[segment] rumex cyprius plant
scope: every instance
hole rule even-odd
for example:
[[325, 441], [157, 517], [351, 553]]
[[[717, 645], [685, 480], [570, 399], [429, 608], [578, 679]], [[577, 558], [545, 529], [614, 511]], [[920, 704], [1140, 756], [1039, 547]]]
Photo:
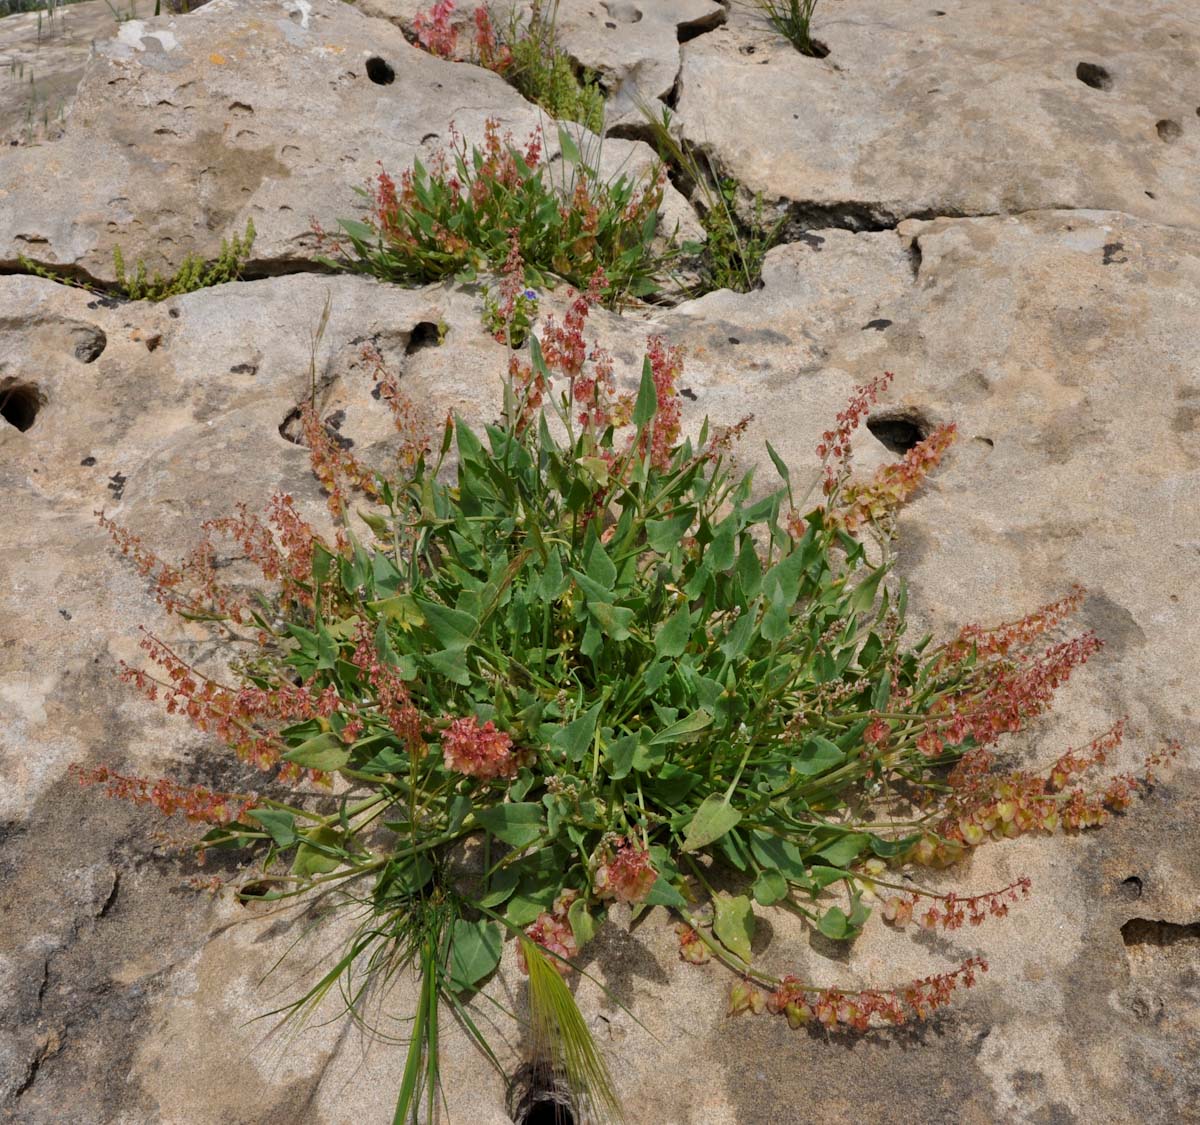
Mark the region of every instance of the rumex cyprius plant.
[[540, 128], [518, 149], [493, 119], [486, 123], [483, 148], [471, 147], [455, 131], [449, 153], [439, 150], [427, 168], [418, 161], [396, 181], [382, 169], [369, 189], [362, 192], [371, 207], [365, 220], [341, 220], [341, 234], [331, 239], [318, 229], [317, 234], [346, 255], [342, 265], [389, 281], [423, 283], [450, 277], [471, 280], [480, 272], [503, 270], [515, 245], [530, 285], [544, 288], [560, 278], [584, 289], [597, 277], [604, 279], [601, 293], [608, 304], [654, 292], [657, 261], [653, 246], [665, 180], [660, 169], [639, 180], [622, 175], [605, 181], [564, 128], [557, 133], [563, 160], [558, 170], [547, 163]]
[[[684, 437], [677, 389], [684, 357], [661, 338], [649, 342], [637, 391], [620, 389], [610, 355], [584, 335], [601, 280], [510, 355], [503, 417], [479, 430], [451, 417], [437, 446], [406, 438], [403, 472], [373, 473], [334, 443], [309, 407], [304, 430], [337, 532], [324, 539], [280, 496], [265, 523], [245, 511], [208, 529], [232, 537], [271, 585], [256, 598], [219, 587], [211, 546], [179, 568], [159, 562], [133, 535], [106, 522], [119, 545], [173, 607], [244, 646], [235, 683], [222, 683], [147, 634], [148, 668], [125, 668], [125, 678], [226, 742], [238, 755], [298, 785], [295, 800], [188, 790], [101, 770], [80, 775], [120, 795], [214, 825], [200, 847], [252, 847], [263, 860], [255, 894], [272, 901], [339, 892], [361, 920], [348, 950], [294, 1007], [303, 1012], [341, 982], [351, 1008], [366, 994], [358, 979], [412, 965], [422, 982], [396, 1118], [416, 1120], [437, 1098], [438, 1005], [448, 1004], [494, 1060], [466, 1002], [499, 966], [505, 934], [516, 938], [540, 1042], [598, 1114], [618, 1115], [612, 1083], [565, 984], [575, 961], [615, 903], [639, 913], [659, 905], [677, 918], [682, 959], [721, 962], [736, 974], [728, 1009], [859, 1031], [927, 1017], [987, 967], [978, 957], [914, 983], [849, 990], [765, 972], [751, 962], [758, 912], [784, 904], [833, 941], [855, 938], [881, 894], [887, 921], [952, 930], [1002, 915], [1030, 889], [1027, 879], [971, 897], [935, 891], [889, 874], [899, 864], [945, 864], [987, 839], [1090, 826], [1125, 806], [1139, 781], [1127, 776], [1089, 787], [1079, 779], [1117, 745], [1122, 727], [1060, 757], [1045, 775], [995, 772], [987, 755], [1003, 734], [1023, 729], [1099, 643], [1091, 636], [1048, 639], [1078, 605], [1080, 591], [1001, 628], [966, 627], [943, 643], [905, 641], [906, 595], [852, 532], [886, 527], [892, 506], [913, 492], [953, 439], [952, 426], [938, 430], [901, 462], [856, 485], [850, 469], [852, 437], [888, 379], [861, 387], [822, 438], [808, 494], [769, 446], [781, 483], [762, 494], [730, 466], [729, 449], [745, 425]], [[353, 531], [352, 492], [361, 495], [367, 542]], [[408, 419], [394, 379], [384, 396], [403, 424]], [[716, 890], [718, 866], [735, 890]]]

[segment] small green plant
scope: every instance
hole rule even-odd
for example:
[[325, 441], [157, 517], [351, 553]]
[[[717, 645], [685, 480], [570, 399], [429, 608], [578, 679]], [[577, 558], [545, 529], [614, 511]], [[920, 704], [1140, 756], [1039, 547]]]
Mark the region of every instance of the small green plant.
[[698, 261], [702, 291], [726, 288], [739, 292], [749, 292], [758, 286], [766, 253], [780, 241], [785, 215], [769, 225], [765, 216], [761, 196], [756, 196], [752, 215], [748, 221], [743, 219], [737, 209], [737, 181], [719, 176], [708, 159], [702, 163], [692, 147], [676, 137], [672, 130], [670, 112], [665, 106], [657, 116], [646, 103], [640, 103], [639, 108], [649, 125], [660, 158], [679, 172], [682, 180], [691, 187], [699, 206], [701, 222], [707, 237], [704, 243], [686, 241], [679, 248], [680, 253]]
[[155, 302], [201, 289], [240, 279], [242, 269], [251, 251], [256, 234], [252, 219], [248, 219], [244, 234], [222, 242], [221, 251], [216, 260], [209, 264], [196, 255], [187, 255], [176, 273], [165, 279], [158, 273], [149, 278], [144, 263], [139, 257], [134, 275], [127, 275], [123, 252], [119, 246], [113, 248], [115, 283], [110, 287], [81, 281], [62, 270], [38, 264], [25, 257], [18, 257], [21, 271], [66, 285], [80, 287], [101, 295], [112, 294], [130, 300], [147, 300]]
[[[584, 68], [578, 71], [569, 56], [558, 47], [556, 35], [558, 0], [552, 0], [548, 13], [540, 0], [533, 0], [527, 18], [522, 18], [515, 5], [510, 12], [506, 29], [498, 33], [487, 6], [478, 6], [473, 10], [474, 33], [471, 49], [471, 60], [504, 76], [527, 99], [541, 106], [552, 118], [578, 122], [597, 134], [603, 131], [605, 99], [596, 75]], [[454, 20], [455, 0], [437, 0], [428, 11], [419, 12], [413, 22], [418, 44], [431, 53], [449, 59], [457, 57], [459, 29]]]
[[252, 219], [248, 219], [244, 234], [221, 242], [221, 250], [216, 260], [209, 264], [196, 254], [187, 254], [176, 273], [165, 279], [157, 272], [149, 278], [143, 259], [138, 259], [133, 274], [127, 275], [123, 254], [119, 246], [114, 247], [113, 254], [116, 291], [130, 300], [148, 300], [154, 302], [239, 279], [241, 271], [249, 257], [256, 234]]
[[[409, 968], [421, 981], [394, 1121], [431, 1119], [438, 1099], [439, 1013], [448, 1008], [500, 1068], [468, 1001], [498, 967], [507, 934], [528, 977], [533, 1037], [545, 1065], [564, 1069], [578, 1105], [605, 1119], [621, 1113], [604, 1060], [563, 981], [615, 903], [673, 914], [684, 961], [720, 961], [734, 974], [729, 1013], [770, 1011], [789, 1022], [860, 1031], [925, 1018], [987, 967], [979, 958], [903, 987], [833, 988], [754, 965], [752, 945], [761, 911], [783, 906], [835, 942], [855, 939], [880, 895], [886, 921], [952, 931], [1002, 915], [1030, 888], [1026, 878], [972, 897], [936, 891], [889, 868], [950, 864], [987, 840], [1094, 826], [1128, 805], [1142, 780], [1123, 774], [1096, 786], [1079, 780], [1122, 740], [1122, 724], [1042, 771], [994, 769], [990, 747], [1048, 709], [1058, 688], [1100, 645], [1091, 632], [1041, 645], [1081, 603], [1081, 590], [1004, 627], [966, 626], [942, 643], [905, 641], [906, 592], [889, 577], [890, 520], [954, 441], [946, 425], [868, 481], [852, 479], [851, 437], [890, 377], [860, 387], [817, 447], [818, 467], [802, 482], [768, 444], [780, 481], [761, 495], [728, 459], [741, 427], [681, 435], [680, 352], [651, 338], [636, 394], [617, 391], [611, 358], [582, 335], [591, 302], [584, 294], [509, 359], [503, 418], [481, 430], [449, 417], [438, 445], [413, 438], [396, 377], [376, 372], [405, 437], [400, 474], [373, 473], [331, 438], [311, 402], [303, 409], [304, 438], [338, 533], [331, 543], [303, 520], [289, 495], [277, 494], [267, 521], [247, 513], [204, 525], [261, 568], [265, 590], [227, 587], [210, 538], [180, 567], [159, 561], [133, 533], [100, 518], [167, 607], [238, 649], [233, 685], [207, 674], [154, 635], [142, 637], [149, 667], [125, 667], [122, 677], [298, 790], [293, 798], [208, 790], [101, 769], [76, 771], [81, 781], [211, 826], [200, 848], [253, 848], [263, 863], [243, 898], [338, 901], [359, 920], [348, 948], [285, 1014], [307, 1014], [332, 992], [358, 1017], [371, 987]], [[883, 556], [867, 553], [859, 533], [876, 532]]]
[[515, 13], [504, 41], [511, 54], [511, 65], [503, 72], [515, 88], [529, 100], [539, 105], [555, 119], [576, 121], [599, 135], [603, 131], [605, 108], [604, 93], [593, 73], [584, 68], [578, 75], [572, 60], [557, 46], [556, 35], [557, 0], [553, 2], [549, 14], [544, 14], [540, 0], [534, 0], [527, 23], [518, 23]]
[[821, 43], [811, 37], [811, 22], [818, 0], [751, 0], [752, 4], [769, 22], [776, 31], [790, 42], [803, 55], [816, 58], [826, 57], [828, 49]]
[[497, 341], [515, 349], [523, 346], [538, 314], [539, 296], [537, 291], [526, 284], [517, 241], [513, 239], [500, 283], [489, 288], [484, 295], [482, 321], [485, 328]]
[[471, 280], [481, 272], [501, 270], [515, 241], [529, 284], [546, 288], [558, 277], [582, 289], [594, 284], [610, 305], [654, 292], [658, 262], [653, 246], [663, 189], [662, 173], [654, 172], [639, 182], [624, 175], [604, 181], [564, 126], [557, 129], [563, 160], [558, 171], [544, 160], [542, 131], [535, 131], [522, 150], [500, 134], [498, 122], [488, 120], [483, 148], [471, 147], [456, 133], [449, 153], [438, 152], [428, 169], [418, 161], [396, 181], [384, 170], [363, 194], [372, 208], [366, 220], [341, 220], [341, 236], [331, 239], [318, 227], [316, 235], [344, 254], [343, 265], [383, 279], [412, 284], [457, 277]]

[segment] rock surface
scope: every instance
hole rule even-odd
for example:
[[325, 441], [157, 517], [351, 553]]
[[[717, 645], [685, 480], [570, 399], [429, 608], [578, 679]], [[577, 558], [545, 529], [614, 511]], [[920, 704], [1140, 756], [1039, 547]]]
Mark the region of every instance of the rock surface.
[[[151, 271], [177, 266], [187, 253], [216, 258], [222, 240], [241, 232], [251, 218], [258, 233], [250, 268], [275, 274], [310, 266], [319, 252], [311, 226], [314, 218], [333, 231], [338, 219], [358, 216], [363, 205], [356, 193], [382, 166], [397, 173], [450, 144], [452, 122], [469, 144], [481, 142], [487, 117], [521, 141], [544, 121], [542, 114], [496, 75], [479, 67], [437, 59], [407, 42], [399, 28], [335, 0], [217, 0], [190, 14], [121, 23], [117, 38], [100, 43], [61, 139], [49, 145], [0, 153], [0, 269], [16, 268], [21, 257], [96, 279], [113, 280], [113, 249], [119, 247], [128, 263], [142, 257]], [[600, 166], [608, 174], [642, 175], [652, 167], [653, 153], [642, 143], [611, 139], [599, 153]], [[689, 207], [674, 191], [663, 222], [687, 224]], [[48, 207], [46, 196], [69, 192], [71, 207]], [[551, 128], [547, 148], [558, 146]]]
[[787, 204], [798, 226], [868, 229], [910, 217], [1010, 213], [1049, 208], [1114, 208], [1169, 224], [1198, 225], [1200, 211], [1193, 185], [1200, 144], [1195, 87], [1200, 74], [1200, 29], [1188, 0], [1123, 6], [1092, 0], [1055, 0], [1034, 4], [987, 0], [928, 6], [900, 0], [843, 0], [818, 6], [812, 34], [830, 50], [823, 59], [805, 58], [770, 30], [751, 5], [733, 5], [727, 26], [684, 45], [678, 105], [682, 133], [748, 190]]
[[[780, 1019], [725, 1019], [726, 975], [681, 963], [660, 909], [632, 928], [617, 913], [588, 950], [590, 968], [628, 1012], [585, 979], [577, 996], [612, 1065], [631, 1122], [736, 1125], [853, 1117], [864, 1122], [1194, 1121], [1200, 1098], [1200, 839], [1200, 725], [1192, 690], [1200, 670], [1200, 232], [1182, 192], [1140, 202], [1142, 141], [1114, 127], [1096, 197], [1039, 198], [1039, 183], [970, 164], [947, 125], [882, 195], [865, 170], [820, 197], [802, 177], [853, 150], [856, 115], [825, 147], [752, 133], [738, 84], [697, 113], [686, 75], [699, 58], [743, 67], [771, 47], [735, 5], [730, 26], [684, 42], [683, 126], [746, 138], [733, 169], [747, 187], [795, 201], [894, 200], [892, 217], [931, 212], [887, 230], [816, 229], [768, 254], [760, 291], [712, 293], [677, 307], [593, 315], [592, 325], [631, 384], [650, 331], [688, 347], [685, 426], [755, 414], [741, 456], [765, 475], [764, 438], [802, 475], [818, 437], [854, 385], [890, 369], [897, 379], [875, 418], [958, 423], [962, 439], [901, 520], [897, 561], [920, 629], [1012, 618], [1080, 581], [1091, 591], [1081, 615], [1107, 647], [1067, 688], [1055, 713], [1009, 749], [1010, 761], [1043, 764], [1127, 714], [1134, 733], [1116, 766], [1127, 768], [1169, 736], [1185, 747], [1171, 778], [1100, 833], [993, 844], [936, 882], [970, 893], [1030, 874], [1035, 893], [1003, 923], [940, 938], [890, 933], [876, 917], [847, 954], [772, 913], [762, 964], [835, 983], [895, 983], [983, 954], [993, 970], [965, 1001], [917, 1031], [847, 1040], [789, 1031]], [[132, 568], [114, 554], [92, 513], [103, 508], [169, 558], [186, 553], [200, 521], [285, 488], [315, 517], [322, 504], [303, 449], [287, 439], [289, 415], [315, 385], [322, 414], [367, 459], [385, 460], [396, 443], [361, 347], [376, 345], [432, 425], [450, 408], [484, 420], [497, 411], [505, 351], [481, 330], [479, 290], [458, 285], [411, 290], [307, 272], [216, 287], [156, 305], [120, 302], [34, 277], [0, 276], [0, 778], [0, 1119], [23, 1123], [333, 1125], [390, 1120], [404, 1049], [335, 1021], [292, 1037], [248, 1020], [296, 996], [305, 958], [262, 980], [308, 921], [210, 898], [182, 886], [195, 869], [155, 835], [163, 824], [71, 782], [68, 766], [102, 764], [233, 788], [247, 779], [205, 738], [116, 683], [117, 661], [136, 658], [139, 624], [177, 636]], [[537, 115], [495, 76], [421, 55], [391, 23], [327, 3], [287, 13], [263, 0], [215, 0], [202, 12], [132, 29], [91, 64], [63, 140], [0, 157], [0, 258], [26, 252], [103, 276], [113, 242], [173, 259], [255, 216], [264, 268], [303, 268], [308, 214], [342, 214], [376, 157], [397, 168], [454, 115], [464, 129], [494, 112], [520, 133]], [[1026, 83], [1045, 50], [1113, 65], [1114, 89], [1070, 92], [1116, 99], [1159, 32], [1172, 67], [1192, 48], [1170, 45], [1179, 5], [1149, 4], [1141, 22], [1098, 1], [1047, 11], [963, 1], [947, 11], [938, 64]], [[805, 68], [838, 64], [860, 75], [894, 75], [900, 33], [865, 35], [856, 0], [821, 6], [815, 33], [832, 47], [828, 59], [773, 61], [779, 91]], [[509, 1122], [503, 1081], [446, 1021], [446, 1118], [452, 1125]], [[1062, 115], [1047, 146], [1056, 183], [1076, 182], [1088, 134]], [[988, 104], [970, 135], [981, 150], [1014, 144], [1011, 119]], [[521, 992], [510, 949], [489, 994], [519, 1010]], [[360, 74], [368, 50], [393, 60], [395, 84], [378, 88]], [[501, 1021], [496, 1046], [509, 1071], [524, 1057], [520, 1033]], [[896, 456], [865, 432], [855, 461], [863, 472]], [[886, 136], [892, 110], [866, 101], [855, 113]], [[965, 192], [1011, 214], [963, 219]], [[408, 1011], [407, 981], [387, 997], [381, 1018]], [[1195, 179], [1200, 162], [1181, 139], [1170, 156]], [[1145, 92], [1112, 113], [1162, 113]], [[874, 20], [911, 28], [919, 16], [875, 8]], [[201, 658], [216, 655], [185, 627], [180, 643]], [[728, 52], [754, 34], [755, 56]], [[1123, 28], [1125, 55], [1104, 54]], [[304, 153], [279, 173], [287, 144]], [[336, 921], [318, 944], [336, 948]]]

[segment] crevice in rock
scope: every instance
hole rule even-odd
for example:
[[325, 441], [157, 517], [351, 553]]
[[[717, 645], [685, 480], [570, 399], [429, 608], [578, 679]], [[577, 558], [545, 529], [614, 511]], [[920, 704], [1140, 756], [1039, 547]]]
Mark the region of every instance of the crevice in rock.
[[1172, 946], [1180, 942], [1200, 942], [1200, 922], [1186, 923], [1173, 923], [1168, 921], [1143, 918], [1131, 918], [1121, 926], [1121, 936], [1126, 947], [1141, 946], [1163, 947]]
[[915, 283], [919, 280], [921, 268], [923, 260], [923, 252], [918, 236], [913, 236], [908, 245], [908, 253], [913, 282]]
[[677, 25], [677, 39], [680, 44], [684, 44], [705, 34], [712, 32], [726, 23], [728, 16], [726, 8], [722, 7], [721, 9], [706, 16]]

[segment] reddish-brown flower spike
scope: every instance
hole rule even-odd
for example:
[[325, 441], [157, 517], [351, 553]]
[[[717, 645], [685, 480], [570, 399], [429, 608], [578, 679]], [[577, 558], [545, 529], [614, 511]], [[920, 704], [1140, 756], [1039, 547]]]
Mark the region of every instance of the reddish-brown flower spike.
[[203, 786], [182, 786], [168, 779], [153, 779], [120, 774], [103, 766], [88, 770], [73, 763], [68, 772], [82, 785], [104, 784], [106, 795], [141, 805], [152, 805], [168, 817], [181, 811], [188, 820], [221, 826], [238, 821], [248, 810], [256, 806], [259, 799], [256, 794], [236, 794], [213, 791]]

